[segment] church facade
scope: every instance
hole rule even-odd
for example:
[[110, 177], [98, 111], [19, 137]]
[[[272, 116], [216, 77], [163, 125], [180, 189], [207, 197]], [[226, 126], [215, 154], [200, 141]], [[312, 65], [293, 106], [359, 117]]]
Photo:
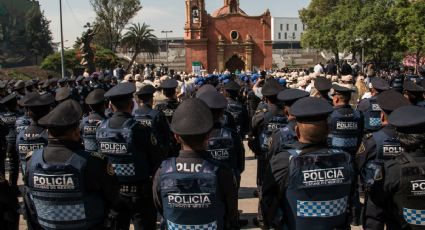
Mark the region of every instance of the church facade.
[[207, 72], [230, 70], [228, 71], [245, 70], [267, 69], [272, 67], [271, 15], [268, 10], [260, 16], [249, 16], [244, 11], [239, 8], [239, 0], [224, 0], [224, 6], [209, 15], [205, 9], [205, 0], [186, 0], [186, 18], [184, 39], [186, 54], [186, 72], [192, 72], [192, 67], [201, 65]]

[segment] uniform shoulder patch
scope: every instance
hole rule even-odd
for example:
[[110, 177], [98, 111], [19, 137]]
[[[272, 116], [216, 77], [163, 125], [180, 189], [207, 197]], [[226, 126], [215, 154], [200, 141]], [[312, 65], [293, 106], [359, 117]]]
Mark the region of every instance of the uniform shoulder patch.
[[102, 160], [105, 159], [105, 155], [102, 154], [97, 152], [92, 152], [91, 155], [92, 156], [94, 157]]
[[371, 133], [367, 133], [366, 135], [365, 133], [365, 138], [368, 139], [372, 137], [374, 135]]
[[364, 143], [362, 142], [358, 150], [357, 154], [361, 154], [361, 153], [365, 152], [366, 149]]
[[28, 159], [30, 158], [31, 158], [31, 157], [33, 153], [33, 151], [30, 151], [26, 154], [25, 159], [29, 160]]

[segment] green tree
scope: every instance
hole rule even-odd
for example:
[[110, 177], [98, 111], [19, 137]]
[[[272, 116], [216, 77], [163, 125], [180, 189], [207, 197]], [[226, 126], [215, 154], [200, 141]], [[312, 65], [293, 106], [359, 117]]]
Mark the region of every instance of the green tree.
[[299, 13], [301, 20], [307, 27], [307, 28], [302, 37], [301, 42], [302, 46], [315, 49], [331, 51], [335, 56], [336, 60], [338, 60], [339, 46], [336, 34], [340, 31], [341, 27], [340, 26], [338, 17], [336, 17], [335, 11], [340, 1], [338, 0], [312, 0], [308, 7], [301, 9]]
[[118, 45], [119, 45], [122, 33], [126, 26], [129, 22], [137, 13], [142, 7], [140, 1], [141, 0], [90, 0], [91, 5], [96, 13], [96, 19], [94, 24], [99, 27], [100, 33], [96, 40], [103, 39], [102, 45], [110, 49], [115, 52]]
[[36, 60], [36, 64], [38, 64], [38, 56], [41, 56], [43, 58], [52, 53], [53, 53], [52, 40], [52, 34], [49, 27], [50, 23], [45, 17], [44, 12], [40, 12], [39, 6], [34, 5], [30, 11], [26, 15], [26, 29], [25, 33], [26, 37], [26, 45], [28, 50], [35, 56]]
[[[42, 62], [40, 67], [45, 70], [49, 70], [60, 73], [61, 71], [61, 56], [59, 52], [56, 52], [46, 57]], [[67, 69], [68, 72], [72, 72], [76, 68], [81, 68], [79, 58], [78, 60], [77, 54], [75, 50], [71, 49], [72, 50], [65, 50], [64, 54], [65, 60], [65, 65]]]
[[425, 51], [425, 1], [418, 1], [398, 0], [393, 8], [392, 7], [393, 12], [396, 17], [396, 22], [399, 29], [397, 35], [403, 45], [407, 47], [408, 51], [414, 53], [416, 57], [416, 72], [420, 63], [420, 58], [424, 55]]
[[158, 41], [156, 36], [153, 33], [154, 30], [150, 28], [150, 26], [144, 23], [142, 25], [140, 23], [136, 24], [132, 24], [128, 29], [122, 40], [122, 44], [124, 48], [131, 49], [133, 52], [133, 56], [127, 68], [127, 72], [131, 68], [137, 57], [141, 52], [145, 52], [151, 55], [156, 55], [159, 51]]

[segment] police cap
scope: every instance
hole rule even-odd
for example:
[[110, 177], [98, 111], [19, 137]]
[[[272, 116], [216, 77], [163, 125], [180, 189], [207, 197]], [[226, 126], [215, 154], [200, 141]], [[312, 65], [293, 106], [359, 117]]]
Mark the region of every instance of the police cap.
[[230, 81], [224, 85], [224, 89], [226, 90], [233, 91], [239, 91], [241, 87], [240, 86], [239, 84], [234, 81]]
[[265, 96], [274, 96], [278, 94], [278, 93], [284, 89], [282, 87], [276, 79], [268, 79], [264, 84], [262, 88], [262, 95]]
[[386, 114], [390, 114], [395, 110], [403, 106], [410, 105], [410, 103], [403, 95], [398, 92], [394, 90], [388, 90], [381, 93], [377, 96], [377, 101], [380, 107]]
[[12, 93], [2, 99], [1, 101], [0, 99], [0, 104], [4, 104], [13, 103], [15, 100], [15, 102], [17, 101], [17, 97], [15, 93]]
[[290, 112], [296, 118], [298, 122], [306, 122], [306, 123], [310, 122], [321, 121], [326, 120], [329, 114], [333, 112], [332, 106], [326, 101], [324, 99], [312, 97], [308, 97], [297, 100], [291, 107]]
[[213, 86], [211, 84], [208, 84], [204, 85], [200, 88], [198, 90], [196, 94], [196, 98], [199, 98], [199, 94], [200, 95], [205, 92], [217, 91], [217, 89]]
[[380, 91], [385, 91], [390, 89], [390, 87], [389, 83], [385, 80], [379, 77], [373, 77], [371, 80], [372, 87], [377, 90]]
[[68, 80], [68, 78], [64, 77], [66, 78], [62, 78], [58, 80], [58, 83], [61, 84], [66, 83]]
[[410, 105], [408, 106], [404, 106], [397, 109], [393, 111], [389, 117], [389, 123], [394, 126], [395, 126], [397, 131], [408, 134], [421, 134], [425, 132], [425, 108], [417, 106]]
[[353, 92], [355, 91], [349, 88], [345, 87], [344, 87], [338, 84], [334, 84], [333, 83], [332, 88], [334, 92], [334, 93], [339, 94], [347, 95], [351, 95], [352, 91]]
[[78, 124], [82, 115], [82, 110], [80, 104], [73, 100], [66, 100], [60, 104], [46, 115], [39, 120], [39, 125], [47, 128], [52, 127], [67, 127]]
[[403, 86], [404, 90], [412, 93], [421, 93], [425, 92], [425, 89], [422, 87], [414, 83], [413, 81], [408, 80], [404, 82]]
[[104, 98], [105, 92], [103, 89], [96, 89], [94, 90], [88, 94], [87, 98], [85, 99], [85, 103], [89, 105], [93, 105], [97, 104], [102, 103], [105, 101], [105, 96]]
[[28, 107], [33, 107], [46, 106], [52, 104], [55, 100], [55, 99], [52, 94], [48, 93], [41, 95], [36, 92], [30, 92], [26, 94], [20, 101], [21, 106]]
[[147, 84], [142, 87], [141, 88], [137, 93], [136, 91], [136, 95], [150, 95], [155, 93], [156, 91], [155, 87], [149, 84]]
[[76, 82], [81, 82], [84, 78], [85, 77], [81, 75], [76, 78]]
[[207, 104], [210, 109], [223, 109], [227, 107], [227, 101], [224, 95], [223, 95], [217, 91], [210, 91], [202, 93], [197, 97], [201, 100]]
[[332, 87], [332, 82], [330, 80], [323, 77], [319, 77], [314, 80], [314, 87], [319, 91], [329, 91]]
[[127, 83], [122, 83], [118, 84], [105, 93], [104, 97], [109, 99], [112, 101], [122, 100], [129, 99], [133, 98], [133, 94], [136, 90], [136, 88], [134, 84], [129, 82], [125, 82]]
[[163, 81], [162, 81], [160, 85], [160, 88], [165, 89], [173, 89], [178, 87], [178, 83], [177, 80], [173, 79], [167, 79]]
[[71, 94], [71, 90], [67, 87], [62, 87], [58, 89], [57, 89], [55, 97], [55, 100], [59, 102], [63, 101], [70, 98]]
[[171, 125], [171, 129], [175, 134], [180, 135], [198, 135], [205, 134], [211, 131], [213, 124], [213, 117], [211, 112], [207, 105], [202, 101], [198, 99], [189, 99], [184, 101], [179, 105], [174, 114], [172, 120]]
[[25, 87], [30, 87], [34, 85], [35, 83], [36, 85], [35, 81], [29, 80], [31, 81], [26, 81], [25, 83]]
[[297, 100], [301, 98], [308, 97], [309, 97], [310, 94], [307, 92], [303, 90], [297, 89], [288, 89], [281, 91], [277, 96], [278, 100], [279, 100], [285, 103], [286, 106], [290, 106], [291, 105]]

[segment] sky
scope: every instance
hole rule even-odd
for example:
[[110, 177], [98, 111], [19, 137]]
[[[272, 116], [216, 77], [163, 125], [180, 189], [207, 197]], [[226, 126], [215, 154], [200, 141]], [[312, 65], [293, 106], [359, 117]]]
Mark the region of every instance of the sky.
[[[133, 19], [131, 22], [147, 23], [155, 30], [155, 34], [159, 37], [165, 37], [159, 32], [163, 30], [171, 30], [174, 32], [168, 37], [183, 37], [185, 17], [185, 0], [141, 0], [143, 8]], [[83, 25], [89, 22], [95, 21], [95, 13], [92, 8], [89, 0], [62, 0], [63, 20], [65, 47], [71, 47], [77, 37], [79, 37], [84, 30]], [[240, 0], [240, 8], [250, 15], [259, 15], [269, 8], [273, 17], [297, 17], [299, 9], [307, 6], [310, 0]], [[60, 42], [60, 21], [59, 0], [39, 0], [41, 10], [45, 12], [47, 19], [51, 21], [50, 27], [53, 34], [54, 42]], [[205, 0], [207, 12], [210, 14], [223, 5], [223, 0]]]

